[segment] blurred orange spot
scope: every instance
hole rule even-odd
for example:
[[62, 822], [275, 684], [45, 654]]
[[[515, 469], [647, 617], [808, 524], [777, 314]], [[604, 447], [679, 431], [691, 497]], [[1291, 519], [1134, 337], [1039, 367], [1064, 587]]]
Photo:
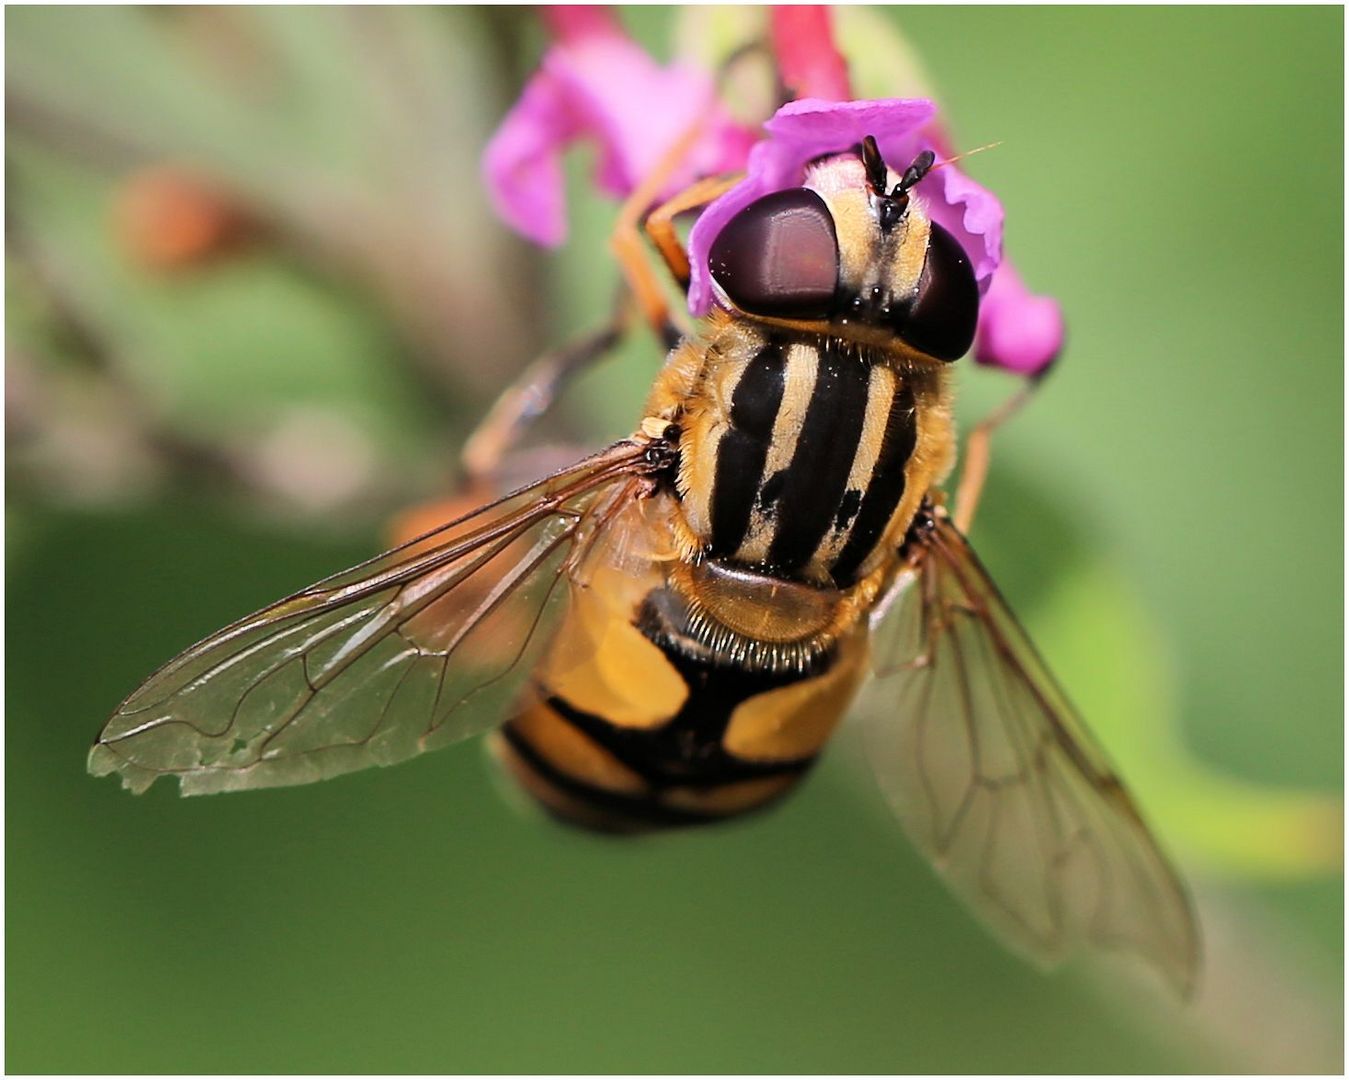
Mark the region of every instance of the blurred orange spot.
[[[400, 546], [448, 523], [468, 514], [489, 502], [495, 497], [491, 491], [475, 485], [456, 495], [415, 505], [403, 511], [394, 517], [385, 533], [393, 547]], [[409, 552], [422, 551], [454, 534], [448, 533], [429, 539]]]
[[[497, 669], [509, 664], [517, 655], [533, 621], [534, 611], [514, 595], [489, 613], [480, 609], [502, 576], [530, 553], [532, 542], [524, 537], [407, 623], [404, 633], [426, 647], [441, 648], [457, 638], [473, 620], [471, 613], [480, 612], [480, 622], [474, 631], [456, 645], [456, 657], [466, 668]], [[426, 537], [403, 552], [405, 558], [417, 555], [486, 523], [480, 517], [430, 536], [425, 535], [476, 510], [495, 499], [498, 494], [485, 485], [470, 485], [461, 494], [412, 506], [393, 518], [387, 531], [388, 540], [396, 547]]]
[[247, 232], [247, 218], [242, 208], [206, 177], [182, 166], [158, 165], [134, 173], [125, 180], [113, 199], [112, 219], [115, 236], [122, 249], [136, 262], [153, 270], [176, 270], [201, 262], [236, 245]]

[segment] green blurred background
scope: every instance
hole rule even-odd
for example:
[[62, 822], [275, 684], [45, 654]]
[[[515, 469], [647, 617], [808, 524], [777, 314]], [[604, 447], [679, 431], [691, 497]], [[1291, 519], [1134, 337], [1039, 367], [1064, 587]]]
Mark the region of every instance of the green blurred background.
[[[376, 550], [392, 513], [452, 489], [457, 445], [494, 394], [537, 350], [601, 320], [617, 274], [602, 249], [613, 207], [587, 192], [588, 155], [576, 155], [572, 239], [552, 256], [526, 248], [492, 217], [478, 182], [477, 155], [544, 47], [528, 12], [409, 9], [7, 9], [7, 1069], [14, 1072], [795, 1071], [1342, 1071], [1343, 15], [1341, 9], [916, 9], [871, 15], [903, 30], [926, 64], [960, 144], [1003, 143], [968, 166], [1008, 207], [1008, 247], [1031, 286], [1061, 298], [1071, 328], [1068, 355], [1031, 410], [1001, 437], [976, 542], [1194, 883], [1207, 937], [1207, 976], [1198, 1000], [1184, 1009], [1122, 964], [1082, 963], [1047, 978], [1003, 952], [948, 897], [887, 817], [855, 731], [844, 731], [816, 776], [778, 812], [720, 829], [625, 844], [573, 833], [518, 811], [473, 746], [312, 787], [182, 801], [165, 785], [138, 799], [84, 775], [85, 747], [112, 706], [159, 662], [219, 624]], [[643, 340], [576, 386], [549, 434], [592, 442], [631, 425], [660, 353]], [[625, 13], [632, 32], [659, 54], [699, 35], [659, 8]], [[1004, 376], [964, 371], [965, 417], [1007, 392]]]

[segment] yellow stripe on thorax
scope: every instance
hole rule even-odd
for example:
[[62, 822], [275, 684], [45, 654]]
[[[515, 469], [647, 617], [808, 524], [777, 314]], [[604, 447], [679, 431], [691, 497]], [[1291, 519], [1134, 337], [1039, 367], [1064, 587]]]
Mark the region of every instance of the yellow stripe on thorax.
[[735, 390], [747, 368], [764, 344], [764, 339], [746, 327], [722, 327], [707, 348], [706, 357], [697, 389], [682, 402], [679, 487], [684, 521], [692, 535], [704, 542], [710, 537], [718, 448], [731, 423], [731, 409]]
[[[818, 355], [815, 349], [807, 345], [795, 344], [788, 348], [782, 399], [773, 428], [772, 438], [763, 472], [763, 482], [789, 467], [795, 452], [801, 429], [814, 392], [818, 371]], [[735, 555], [737, 561], [750, 565], [762, 563], [766, 558], [773, 538], [776, 518], [776, 507], [764, 508], [756, 500], [745, 537]]]
[[[890, 412], [898, 386], [897, 377], [893, 371], [883, 364], [875, 364], [871, 369], [866, 410], [863, 427], [844, 491], [859, 491], [864, 497], [873, 477], [890, 416]], [[851, 528], [827, 533], [812, 558], [808, 571], [820, 577], [838, 556], [851, 534]]]

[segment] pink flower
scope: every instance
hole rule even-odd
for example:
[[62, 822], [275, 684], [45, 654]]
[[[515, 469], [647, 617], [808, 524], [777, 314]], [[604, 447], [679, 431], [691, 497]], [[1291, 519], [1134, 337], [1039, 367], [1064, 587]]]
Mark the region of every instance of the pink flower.
[[1052, 298], [1033, 295], [1025, 287], [1010, 261], [1004, 261], [997, 270], [982, 300], [974, 347], [975, 361], [995, 366], [1029, 377], [1043, 374], [1057, 357], [1066, 335], [1060, 305]]
[[593, 139], [599, 150], [596, 178], [599, 188], [619, 199], [631, 193], [698, 118], [707, 117], [702, 133], [680, 169], [671, 177], [667, 193], [675, 192], [699, 176], [741, 168], [756, 135], [734, 123], [716, 99], [712, 76], [685, 63], [662, 67], [626, 36], [607, 9], [580, 7], [545, 8], [557, 39], [485, 149], [484, 175], [494, 206], [505, 221], [528, 238], [548, 247], [562, 243], [566, 233], [565, 194], [561, 153], [576, 140]]
[[782, 82], [802, 97], [785, 105], [755, 134], [736, 124], [716, 97], [711, 74], [685, 63], [661, 67], [624, 35], [606, 9], [547, 8], [557, 39], [487, 148], [484, 171], [495, 206], [508, 223], [536, 242], [555, 246], [565, 237], [565, 212], [560, 153], [573, 142], [587, 137], [599, 142], [598, 186], [618, 199], [632, 193], [699, 117], [705, 124], [664, 193], [673, 193], [698, 177], [744, 169], [746, 178], [704, 210], [691, 230], [689, 308], [696, 317], [707, 314], [718, 298], [706, 261], [714, 238], [737, 212], [764, 194], [800, 185], [807, 163], [825, 154], [846, 152], [872, 134], [889, 166], [900, 172], [924, 150], [933, 149], [940, 162], [916, 190], [931, 218], [952, 234], [969, 255], [983, 298], [976, 337], [975, 360], [1026, 376], [1043, 373], [1062, 347], [1063, 321], [1056, 301], [1030, 294], [1002, 253], [1003, 210], [1000, 200], [953, 165], [940, 163], [951, 154], [932, 101], [923, 98], [852, 101], [847, 66], [835, 43], [828, 8], [807, 6], [772, 9], [770, 35]]

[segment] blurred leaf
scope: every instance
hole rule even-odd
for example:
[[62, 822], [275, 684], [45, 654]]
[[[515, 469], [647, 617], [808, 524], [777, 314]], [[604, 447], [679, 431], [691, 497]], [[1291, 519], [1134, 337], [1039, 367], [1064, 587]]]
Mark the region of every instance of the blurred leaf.
[[120, 370], [161, 413], [166, 422], [192, 434], [226, 438], [263, 430], [283, 412], [300, 404], [335, 409], [389, 450], [405, 452], [425, 442], [431, 417], [400, 374], [397, 350], [381, 323], [340, 290], [313, 280], [292, 263], [262, 249], [217, 260], [210, 266], [168, 275], [138, 269], [114, 244], [109, 220], [115, 182], [76, 169], [25, 141], [10, 140], [11, 190], [25, 206], [24, 230], [45, 273], [56, 282], [66, 300], [106, 344]]
[[518, 275], [521, 248], [495, 223], [478, 180], [477, 157], [500, 110], [491, 93], [497, 78], [484, 28], [468, 11], [421, 8], [214, 8], [53, 9], [7, 12], [9, 103], [15, 125], [63, 155], [98, 164], [105, 173], [168, 160], [198, 168], [242, 200], [286, 245], [322, 264], [326, 274], [351, 281], [394, 318], [423, 374], [457, 403], [465, 386], [484, 394], [532, 348], [531, 324], [510, 317], [519, 301], [496, 283]]
[[1331, 794], [1280, 790], [1222, 775], [1197, 760], [1182, 744], [1175, 729], [1175, 693], [1164, 646], [1165, 632], [1149, 618], [1122, 577], [1101, 560], [1077, 561], [1054, 580], [1051, 594], [1034, 609], [1039, 645], [1072, 679], [1066, 685], [1141, 802], [1153, 827], [1183, 855], [1190, 855], [1205, 868], [1248, 878], [1278, 879], [1339, 874], [1343, 868], [1343, 804]]

